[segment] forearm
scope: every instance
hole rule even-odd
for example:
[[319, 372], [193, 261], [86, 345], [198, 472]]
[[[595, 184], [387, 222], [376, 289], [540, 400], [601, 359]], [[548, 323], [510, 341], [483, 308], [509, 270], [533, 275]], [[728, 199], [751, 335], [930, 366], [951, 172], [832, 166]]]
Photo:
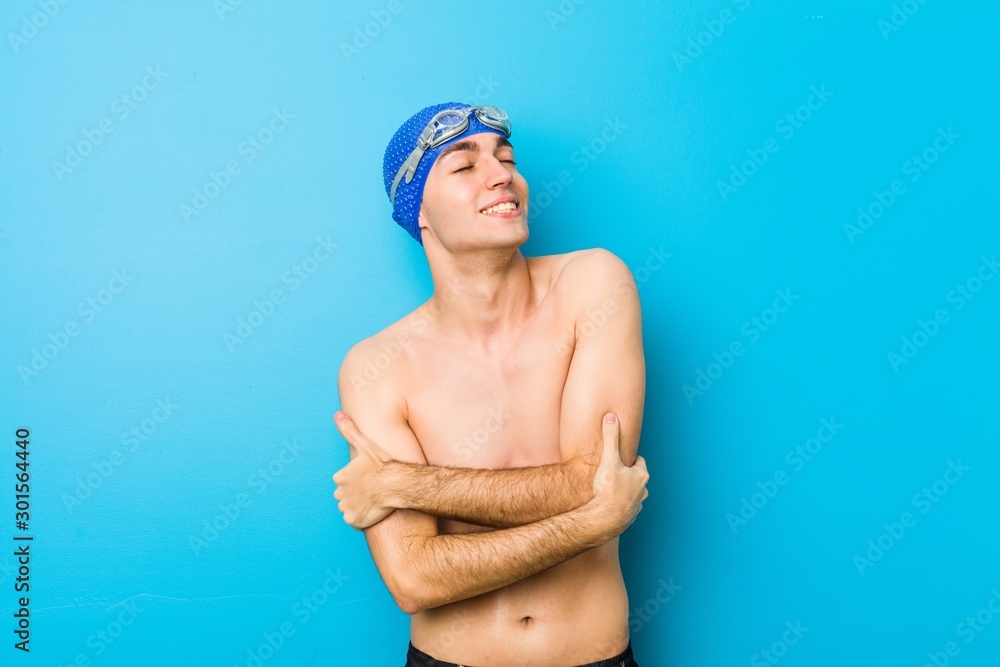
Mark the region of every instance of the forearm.
[[488, 526], [505, 528], [524, 525], [578, 508], [592, 498], [593, 468], [580, 460], [550, 465], [508, 469], [482, 469], [427, 466], [393, 461], [388, 469], [389, 504], [394, 507], [417, 510], [435, 516]]
[[524, 526], [495, 531], [466, 534], [453, 534], [413, 538], [407, 549], [410, 564], [409, 613], [419, 611], [479, 595], [501, 588], [535, 574], [606, 542], [617, 534], [599, 515], [601, 510], [592, 502], [579, 508]]

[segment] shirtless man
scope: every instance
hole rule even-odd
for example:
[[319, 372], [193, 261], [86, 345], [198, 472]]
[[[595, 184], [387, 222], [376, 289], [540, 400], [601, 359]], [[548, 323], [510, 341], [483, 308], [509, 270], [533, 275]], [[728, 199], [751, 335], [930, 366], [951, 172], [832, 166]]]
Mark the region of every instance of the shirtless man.
[[386, 151], [383, 171], [395, 218], [425, 249], [434, 286], [433, 296], [409, 315], [351, 347], [342, 364], [338, 382], [341, 404], [334, 421], [349, 444], [351, 462], [333, 477], [345, 521], [363, 531], [376, 566], [398, 606], [412, 617], [407, 666], [463, 665], [513, 667], [634, 666], [628, 632], [628, 602], [618, 558], [618, 537], [634, 520], [648, 494], [646, 464], [637, 454], [646, 385], [637, 286], [628, 267], [609, 251], [594, 249], [526, 259], [518, 248], [528, 239], [528, 186], [515, 167], [509, 120], [499, 108], [447, 103], [419, 111], [397, 131]]

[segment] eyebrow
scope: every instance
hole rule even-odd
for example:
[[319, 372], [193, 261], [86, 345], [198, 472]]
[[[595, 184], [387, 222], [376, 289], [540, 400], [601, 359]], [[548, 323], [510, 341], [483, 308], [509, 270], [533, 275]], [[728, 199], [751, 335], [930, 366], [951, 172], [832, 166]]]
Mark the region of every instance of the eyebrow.
[[[449, 155], [455, 152], [467, 151], [472, 152], [479, 152], [479, 146], [476, 142], [469, 140], [463, 140], [451, 145], [438, 156], [439, 161], [444, 159]], [[498, 137], [496, 146], [493, 150], [498, 150], [503, 147], [509, 147], [513, 149], [512, 145], [507, 138], [500, 135], [495, 135]]]

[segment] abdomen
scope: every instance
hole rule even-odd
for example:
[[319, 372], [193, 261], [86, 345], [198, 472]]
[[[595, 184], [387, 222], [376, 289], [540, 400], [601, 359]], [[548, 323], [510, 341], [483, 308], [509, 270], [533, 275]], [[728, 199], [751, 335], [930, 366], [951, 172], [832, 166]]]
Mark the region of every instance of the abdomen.
[[486, 667], [516, 664], [522, 667], [584, 664], [613, 656], [623, 650], [628, 640], [628, 603], [617, 555], [618, 539], [501, 589], [417, 614], [411, 620], [411, 639], [416, 647], [440, 660]]

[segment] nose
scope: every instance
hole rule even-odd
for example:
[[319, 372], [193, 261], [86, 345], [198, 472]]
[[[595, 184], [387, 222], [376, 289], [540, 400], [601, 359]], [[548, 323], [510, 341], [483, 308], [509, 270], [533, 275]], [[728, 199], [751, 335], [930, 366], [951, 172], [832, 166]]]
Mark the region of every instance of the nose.
[[494, 156], [490, 156], [487, 160], [485, 171], [488, 187], [492, 188], [503, 187], [509, 184], [512, 179], [512, 175], [509, 169]]

